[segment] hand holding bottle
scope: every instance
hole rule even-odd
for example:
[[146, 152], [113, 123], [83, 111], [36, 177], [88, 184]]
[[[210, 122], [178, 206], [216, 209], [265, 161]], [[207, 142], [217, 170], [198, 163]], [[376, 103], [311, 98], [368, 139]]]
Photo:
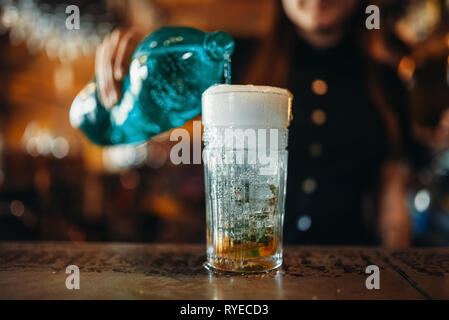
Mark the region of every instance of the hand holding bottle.
[[121, 89], [122, 81], [128, 70], [131, 60], [132, 54], [137, 46], [144, 36], [134, 29], [116, 29], [111, 34], [106, 37], [96, 51], [95, 68], [98, 90], [100, 95], [100, 99], [104, 106], [109, 109], [113, 107], [119, 100], [121, 96]]
[[101, 145], [134, 144], [144, 142], [156, 135], [172, 128], [181, 126], [201, 112], [201, 94], [213, 84], [223, 83], [229, 75], [230, 58], [234, 49], [234, 42], [231, 36], [224, 32], [206, 33], [196, 29], [185, 27], [165, 27], [154, 32], [142, 41], [133, 53], [128, 71], [129, 54], [139, 36], [132, 31], [116, 31], [104, 40], [98, 51], [96, 61], [97, 78], [87, 84], [74, 100], [70, 112], [70, 119], [72, 126], [81, 129], [92, 142]]

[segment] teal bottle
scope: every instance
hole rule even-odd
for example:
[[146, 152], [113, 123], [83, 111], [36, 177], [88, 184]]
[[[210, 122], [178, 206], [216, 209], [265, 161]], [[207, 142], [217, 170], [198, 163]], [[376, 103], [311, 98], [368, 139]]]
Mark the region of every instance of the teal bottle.
[[129, 71], [123, 82], [121, 100], [110, 109], [106, 109], [100, 101], [95, 80], [88, 83], [75, 99], [70, 109], [70, 120], [73, 127], [78, 128], [94, 143], [100, 145], [139, 144], [158, 134], [181, 125], [201, 113], [201, 94], [212, 85], [230, 81], [230, 58], [234, 50], [234, 41], [230, 35], [221, 31], [206, 33], [196, 29], [185, 27], [165, 27], [154, 32], [142, 41], [133, 54]]

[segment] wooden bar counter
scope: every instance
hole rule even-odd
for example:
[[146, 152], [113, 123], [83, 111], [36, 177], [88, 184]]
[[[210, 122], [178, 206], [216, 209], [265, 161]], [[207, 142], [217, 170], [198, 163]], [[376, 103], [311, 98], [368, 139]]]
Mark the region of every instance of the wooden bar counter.
[[[393, 250], [358, 247], [353, 248], [339, 247], [284, 247], [284, 264], [280, 270], [264, 274], [246, 275], [217, 274], [206, 270], [202, 265], [205, 260], [205, 247], [201, 245], [170, 245], [148, 244], [37, 242], [33, 243], [3, 242], [0, 246], [0, 299], [321, 299], [449, 299], [449, 248]], [[66, 289], [66, 268], [70, 265], [77, 265], [80, 271], [80, 290], [70, 290]], [[364, 272], [368, 265], [377, 265], [380, 270], [380, 289], [367, 290], [365, 283], [369, 275]]]

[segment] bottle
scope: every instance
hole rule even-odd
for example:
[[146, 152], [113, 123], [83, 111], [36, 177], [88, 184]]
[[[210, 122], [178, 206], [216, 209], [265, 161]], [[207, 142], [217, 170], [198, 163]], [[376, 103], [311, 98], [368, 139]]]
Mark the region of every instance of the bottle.
[[140, 43], [133, 55], [128, 73], [123, 82], [121, 99], [117, 104], [108, 110], [101, 103], [94, 78], [77, 96], [70, 109], [70, 121], [73, 127], [78, 128], [94, 143], [100, 145], [137, 144], [146, 141], [156, 135], [172, 128], [182, 126], [186, 121], [195, 117], [201, 112], [201, 94], [211, 86], [230, 81], [230, 58], [234, 50], [234, 41], [229, 34], [221, 31], [206, 33], [193, 28], [183, 27], [164, 27], [152, 33]]

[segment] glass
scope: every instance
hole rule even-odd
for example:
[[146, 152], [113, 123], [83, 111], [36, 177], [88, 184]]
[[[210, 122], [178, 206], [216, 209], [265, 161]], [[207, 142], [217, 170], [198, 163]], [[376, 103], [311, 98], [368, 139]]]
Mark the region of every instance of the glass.
[[282, 263], [282, 237], [286, 188], [287, 166], [288, 154], [286, 150], [288, 138], [288, 125], [290, 120], [292, 95], [286, 90], [270, 87], [231, 85], [220, 85], [208, 89], [203, 95], [204, 150], [203, 155], [205, 167], [207, 241], [207, 267], [225, 271], [250, 272], [260, 272], [278, 268]]

